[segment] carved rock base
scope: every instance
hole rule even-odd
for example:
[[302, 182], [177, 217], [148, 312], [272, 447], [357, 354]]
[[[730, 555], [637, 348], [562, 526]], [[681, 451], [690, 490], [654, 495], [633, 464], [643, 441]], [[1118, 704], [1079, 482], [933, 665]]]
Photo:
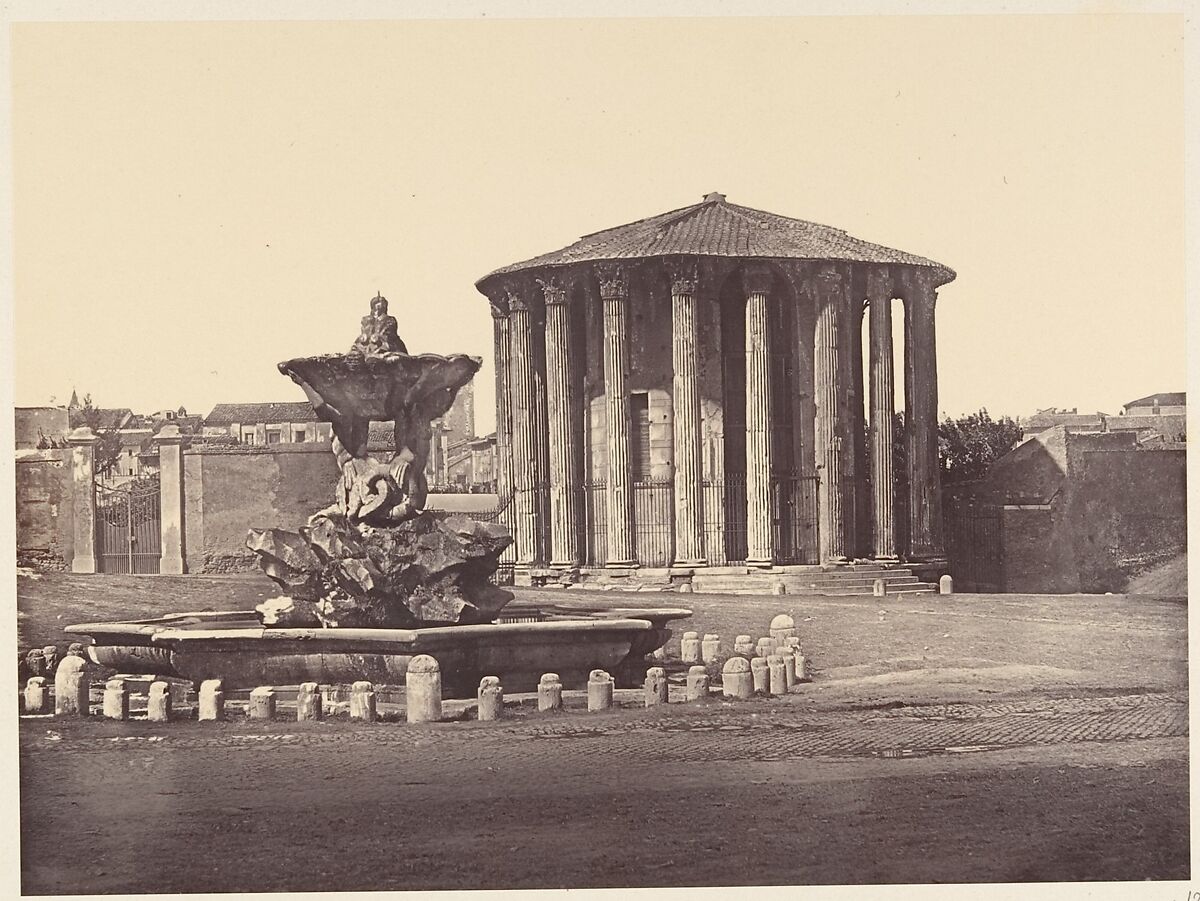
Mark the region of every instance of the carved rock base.
[[354, 526], [335, 513], [324, 512], [314, 515], [299, 533], [275, 529], [251, 530], [246, 545], [257, 554], [264, 572], [282, 587], [285, 597], [273, 599], [258, 608], [264, 626], [297, 627], [413, 628], [423, 626], [491, 623], [513, 595], [488, 582], [499, 565], [499, 556], [512, 540], [507, 529], [497, 524], [477, 522], [464, 515], [427, 510], [398, 525], [385, 527]]

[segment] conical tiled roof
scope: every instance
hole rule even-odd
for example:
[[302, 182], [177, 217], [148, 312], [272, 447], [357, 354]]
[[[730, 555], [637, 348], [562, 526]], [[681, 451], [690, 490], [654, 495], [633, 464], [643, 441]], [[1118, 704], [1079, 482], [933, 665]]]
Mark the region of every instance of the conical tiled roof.
[[580, 262], [683, 255], [843, 261], [920, 266], [939, 270], [947, 282], [955, 277], [954, 271], [932, 260], [855, 238], [840, 229], [729, 203], [722, 194], [710, 193], [700, 203], [587, 235], [568, 247], [494, 270], [475, 284], [479, 287], [495, 276], [542, 267], [567, 265]]

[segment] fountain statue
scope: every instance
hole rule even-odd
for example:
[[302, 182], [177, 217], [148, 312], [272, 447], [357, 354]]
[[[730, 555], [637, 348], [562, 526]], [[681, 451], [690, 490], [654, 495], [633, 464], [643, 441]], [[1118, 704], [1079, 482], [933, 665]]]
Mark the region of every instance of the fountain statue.
[[[483, 676], [499, 676], [510, 691], [532, 691], [543, 672], [558, 672], [565, 687], [583, 688], [592, 669], [610, 670], [622, 684], [640, 684], [648, 655], [670, 637], [669, 621], [690, 616], [690, 610], [656, 606], [651, 608], [509, 603], [513, 595], [490, 582], [512, 537], [504, 526], [425, 507], [428, 491], [424, 471], [430, 449], [431, 421], [447, 413], [458, 391], [475, 376], [481, 360], [465, 355], [409, 355], [383, 297], [377, 294], [348, 353], [288, 360], [277, 367], [303, 389], [319, 418], [332, 424], [331, 448], [340, 469], [332, 504], [313, 513], [297, 532], [274, 528], [250, 529], [247, 545], [283, 593], [250, 611], [213, 611], [175, 614], [138, 621], [84, 623], [65, 627], [68, 633], [87, 636], [87, 655], [95, 664], [124, 674], [148, 673], [198, 682], [219, 677], [228, 691], [312, 681], [343, 686], [364, 679], [379, 685], [404, 685], [410, 660], [427, 653], [441, 664], [445, 693], [471, 697]], [[371, 422], [392, 422], [395, 447], [382, 454], [368, 442]]]
[[[292, 359], [278, 367], [304, 390], [319, 418], [332, 424], [332, 449], [341, 470], [333, 505], [314, 513], [297, 533], [272, 528], [251, 530], [246, 545], [258, 555], [262, 568], [285, 592], [258, 608], [264, 625], [407, 628], [422, 625], [490, 623], [513, 596], [489, 582], [512, 538], [502, 525], [477, 522], [465, 516], [424, 510], [428, 489], [425, 472], [431, 441], [431, 421], [447, 413], [457, 393], [479, 370], [480, 359], [463, 355], [409, 355], [398, 335], [396, 319], [387, 314], [387, 300], [378, 294], [371, 302], [371, 313], [362, 319], [361, 333], [347, 354]], [[393, 422], [394, 450], [386, 460], [367, 447], [371, 421]]]

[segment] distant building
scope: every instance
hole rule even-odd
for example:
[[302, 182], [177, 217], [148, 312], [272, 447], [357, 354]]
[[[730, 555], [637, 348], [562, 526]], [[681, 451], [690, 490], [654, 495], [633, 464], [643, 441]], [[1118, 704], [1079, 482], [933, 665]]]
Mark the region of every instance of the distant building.
[[1130, 402], [1123, 406], [1123, 415], [1186, 415], [1186, 392], [1169, 392], [1161, 394], [1147, 396]]
[[[454, 489], [467, 491], [490, 490], [494, 483], [495, 460], [482, 461], [479, 456], [489, 454], [494, 457], [495, 437], [480, 440], [475, 436], [473, 384], [469, 382], [458, 394], [447, 414], [431, 423], [432, 437], [425, 475], [432, 489], [444, 491]], [[371, 423], [368, 438], [368, 451], [381, 455], [390, 454], [394, 449], [394, 424], [389, 421]]]
[[1062, 425], [1069, 432], [1082, 432], [1101, 431], [1108, 414], [1100, 412], [1079, 414], [1077, 407], [1069, 410], [1052, 407], [1036, 411], [1034, 415], [1022, 419], [1020, 423], [1025, 438]]
[[332, 425], [318, 420], [310, 404], [306, 401], [296, 402], [249, 403], [217, 404], [203, 421], [200, 434], [206, 438], [230, 437], [240, 444], [263, 445], [282, 443], [295, 443], [330, 440]]

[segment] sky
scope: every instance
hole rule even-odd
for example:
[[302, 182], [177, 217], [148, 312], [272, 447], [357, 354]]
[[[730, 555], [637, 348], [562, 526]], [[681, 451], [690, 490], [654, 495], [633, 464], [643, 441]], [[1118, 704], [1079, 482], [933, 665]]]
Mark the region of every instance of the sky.
[[697, 202], [709, 191], [725, 192], [730, 202], [836, 226], [861, 238], [936, 259], [959, 273], [939, 294], [937, 327], [940, 411], [1025, 415], [1049, 406], [1115, 413], [1128, 399], [1185, 388], [1183, 19], [1174, 15], [959, 16], [310, 22], [16, 23], [11, 31], [15, 404], [65, 403], [74, 389], [101, 405], [206, 412], [217, 402], [304, 400], [299, 389], [275, 369], [281, 359], [347, 350], [376, 291], [388, 297], [410, 352], [473, 353], [486, 359], [477, 381], [478, 430], [493, 427], [492, 320], [474, 282], [494, 268], [564, 246], [585, 234]]

